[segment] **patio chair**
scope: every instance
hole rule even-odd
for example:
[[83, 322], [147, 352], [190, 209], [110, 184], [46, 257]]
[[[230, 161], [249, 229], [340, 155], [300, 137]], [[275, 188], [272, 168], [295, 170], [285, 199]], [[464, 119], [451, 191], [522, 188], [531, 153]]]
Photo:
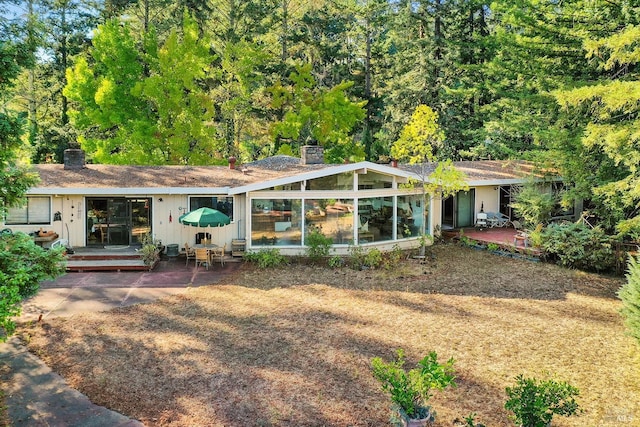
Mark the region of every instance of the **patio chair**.
[[511, 222], [509, 217], [499, 212], [495, 213], [496, 212], [488, 212], [487, 214], [488, 218], [487, 219], [491, 227], [505, 227]]
[[208, 271], [210, 262], [209, 255], [209, 251], [205, 248], [196, 248], [195, 251], [195, 266], [197, 269], [198, 265], [206, 265], [206, 268]]
[[211, 256], [212, 262], [215, 258], [219, 260], [222, 266], [224, 266], [224, 260], [226, 248], [226, 242], [222, 247], [216, 248], [211, 250]]
[[192, 248], [187, 244], [189, 243], [185, 243], [184, 245], [186, 257], [186, 264], [184, 265], [188, 266], [188, 262], [190, 259], [194, 259], [195, 261], [195, 253], [194, 248]]
[[488, 214], [483, 212], [477, 213], [475, 227], [478, 228], [486, 228], [488, 225]]

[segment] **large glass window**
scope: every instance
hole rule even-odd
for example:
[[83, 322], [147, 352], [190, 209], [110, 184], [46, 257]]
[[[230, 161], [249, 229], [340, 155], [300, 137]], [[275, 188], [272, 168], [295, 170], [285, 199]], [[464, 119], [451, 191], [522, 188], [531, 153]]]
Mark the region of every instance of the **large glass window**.
[[364, 198], [358, 200], [358, 239], [359, 243], [363, 243], [375, 241], [384, 241], [393, 239], [393, 197], [378, 197], [376, 198]]
[[307, 190], [353, 190], [353, 173], [351, 172], [339, 174], [326, 176], [307, 181]]
[[301, 245], [301, 239], [302, 235], [301, 230], [301, 201], [297, 199], [293, 200], [283, 199], [253, 199], [251, 202], [251, 240], [253, 246], [282, 246]]
[[23, 207], [13, 207], [8, 209], [5, 222], [6, 225], [38, 225], [49, 224], [51, 220], [51, 203], [49, 197], [43, 197], [31, 196], [27, 198], [27, 204]]
[[219, 196], [191, 196], [189, 202], [189, 207], [190, 211], [198, 209], [202, 207], [207, 207], [215, 209], [227, 215], [233, 222], [233, 197]]
[[423, 220], [422, 197], [421, 195], [412, 195], [410, 196], [398, 196], [397, 201], [397, 239], [415, 237], [420, 235]]
[[375, 172], [371, 172], [371, 171], [366, 174], [362, 174], [358, 176], [358, 190], [375, 189], [392, 188], [393, 182], [393, 177]]
[[314, 230], [320, 231], [323, 235], [332, 239], [333, 244], [353, 244], [354, 210], [353, 199], [306, 199], [304, 206], [306, 229], [305, 237]]

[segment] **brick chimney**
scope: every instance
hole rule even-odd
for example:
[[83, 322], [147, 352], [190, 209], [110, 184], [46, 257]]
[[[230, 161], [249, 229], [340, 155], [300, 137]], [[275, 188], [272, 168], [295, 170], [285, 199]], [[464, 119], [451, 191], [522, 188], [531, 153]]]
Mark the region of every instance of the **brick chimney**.
[[66, 149], [64, 152], [64, 170], [77, 170], [85, 168], [85, 152], [81, 149]]
[[322, 146], [314, 145], [306, 145], [301, 147], [301, 165], [314, 164], [324, 164], [324, 154]]
[[230, 169], [235, 169], [235, 165], [237, 160], [235, 157], [232, 156], [228, 158], [229, 168]]

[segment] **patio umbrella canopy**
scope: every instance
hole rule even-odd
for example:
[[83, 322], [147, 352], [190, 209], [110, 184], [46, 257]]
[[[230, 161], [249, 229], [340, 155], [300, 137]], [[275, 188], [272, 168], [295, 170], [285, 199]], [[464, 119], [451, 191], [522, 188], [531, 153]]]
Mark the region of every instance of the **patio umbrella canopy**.
[[179, 217], [179, 223], [196, 227], [218, 227], [230, 224], [230, 218], [223, 213], [215, 209], [206, 207], [202, 207], [188, 213], [184, 214]]

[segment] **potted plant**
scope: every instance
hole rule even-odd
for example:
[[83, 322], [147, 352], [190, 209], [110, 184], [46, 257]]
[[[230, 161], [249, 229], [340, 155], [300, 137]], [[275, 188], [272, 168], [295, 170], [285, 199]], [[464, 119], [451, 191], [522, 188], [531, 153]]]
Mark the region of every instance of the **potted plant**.
[[145, 265], [149, 267], [149, 272], [153, 269], [160, 258], [161, 248], [160, 250], [161, 242], [155, 239], [151, 235], [147, 234], [142, 239], [142, 246], [138, 251], [142, 260]]
[[405, 358], [403, 349], [397, 349], [397, 361], [386, 363], [380, 358], [373, 358], [371, 363], [373, 376], [380, 381], [383, 390], [389, 394], [404, 427], [423, 427], [435, 420], [435, 413], [427, 403], [433, 394], [432, 390], [440, 390], [450, 385], [455, 386], [454, 380], [453, 357], [443, 364], [438, 363], [436, 351], [432, 351], [420, 361], [416, 367], [408, 371], [404, 368]]
[[579, 394], [579, 390], [565, 382], [559, 382], [552, 380], [538, 380], [534, 378], [525, 378], [520, 374], [516, 379], [517, 385], [513, 387], [507, 387], [506, 392], [509, 398], [505, 404], [505, 409], [514, 412], [513, 421], [521, 427], [549, 427], [554, 415], [572, 416], [579, 412], [579, 406], [575, 399]]

